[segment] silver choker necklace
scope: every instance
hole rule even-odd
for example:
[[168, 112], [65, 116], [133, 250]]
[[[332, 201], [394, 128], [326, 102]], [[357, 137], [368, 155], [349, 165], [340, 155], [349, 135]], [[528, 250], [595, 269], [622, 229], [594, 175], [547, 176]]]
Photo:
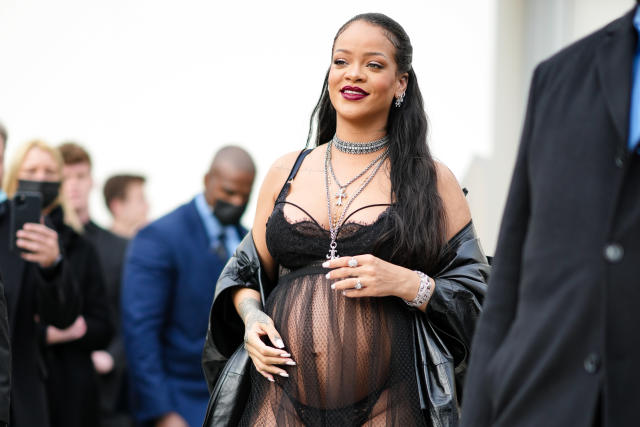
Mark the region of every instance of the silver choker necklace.
[[331, 141], [339, 151], [350, 154], [366, 154], [375, 152], [383, 148], [389, 144], [389, 139], [388, 135], [376, 140], [369, 142], [350, 142], [339, 139], [335, 133]]

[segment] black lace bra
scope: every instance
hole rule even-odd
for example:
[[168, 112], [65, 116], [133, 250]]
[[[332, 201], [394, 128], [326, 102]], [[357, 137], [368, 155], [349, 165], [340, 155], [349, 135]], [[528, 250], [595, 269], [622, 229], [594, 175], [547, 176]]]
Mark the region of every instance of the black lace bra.
[[[325, 260], [329, 250], [330, 238], [330, 232], [322, 226], [302, 207], [294, 203], [286, 201], [291, 182], [296, 174], [301, 162], [300, 157], [279, 194], [266, 226], [266, 243], [269, 251], [278, 264], [291, 270], [316, 262]], [[392, 204], [373, 204], [358, 208], [347, 216], [337, 234], [338, 256], [348, 256], [373, 253], [378, 238], [389, 227]], [[382, 206], [388, 206], [373, 223], [364, 224], [348, 221], [354, 214], [364, 209]], [[298, 221], [292, 221], [284, 214], [284, 208], [286, 204], [294, 206], [305, 214], [309, 219]], [[378, 248], [376, 255], [384, 259], [388, 259], [387, 251], [382, 248]]]

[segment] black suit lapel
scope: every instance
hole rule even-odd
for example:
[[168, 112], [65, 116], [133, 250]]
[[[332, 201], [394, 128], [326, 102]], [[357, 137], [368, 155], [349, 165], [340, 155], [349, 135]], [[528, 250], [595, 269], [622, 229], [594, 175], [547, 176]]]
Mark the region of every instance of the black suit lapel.
[[635, 52], [637, 36], [632, 24], [635, 12], [635, 8], [609, 26], [604, 42], [599, 47], [597, 53], [597, 64], [600, 81], [609, 111], [619, 137], [626, 146], [628, 135], [628, 130], [633, 57]]

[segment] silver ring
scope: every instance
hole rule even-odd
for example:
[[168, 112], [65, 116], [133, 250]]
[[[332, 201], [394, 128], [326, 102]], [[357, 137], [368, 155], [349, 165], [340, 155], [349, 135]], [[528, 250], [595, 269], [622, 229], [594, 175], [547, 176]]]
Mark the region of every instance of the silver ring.
[[348, 266], [353, 268], [358, 266], [358, 262], [356, 258], [352, 256], [348, 262]]
[[359, 278], [358, 278], [355, 287], [354, 285], [354, 289], [358, 290], [362, 289], [362, 284]]

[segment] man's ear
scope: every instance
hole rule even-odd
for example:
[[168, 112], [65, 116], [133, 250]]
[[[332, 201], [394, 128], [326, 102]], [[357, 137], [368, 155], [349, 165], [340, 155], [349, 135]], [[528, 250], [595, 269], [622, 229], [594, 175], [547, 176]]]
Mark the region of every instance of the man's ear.
[[118, 216], [120, 212], [121, 208], [121, 202], [119, 199], [115, 198], [113, 199], [112, 199], [108, 206], [108, 208], [111, 214], [114, 218]]

